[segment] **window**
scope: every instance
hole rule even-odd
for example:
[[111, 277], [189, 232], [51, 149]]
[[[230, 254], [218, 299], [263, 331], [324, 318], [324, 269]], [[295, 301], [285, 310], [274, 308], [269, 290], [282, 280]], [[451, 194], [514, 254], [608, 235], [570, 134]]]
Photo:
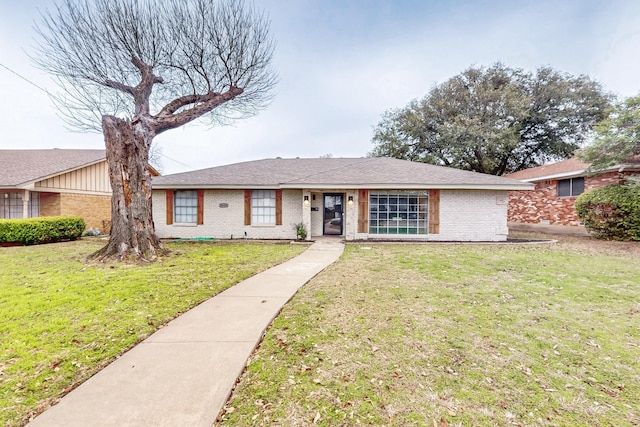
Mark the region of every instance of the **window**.
[[179, 223], [197, 223], [197, 212], [198, 202], [197, 191], [175, 191], [174, 206], [174, 222]]
[[561, 180], [558, 181], [558, 197], [565, 197], [578, 196], [584, 192], [584, 180], [583, 176], [578, 178], [574, 178]]
[[369, 196], [369, 234], [428, 234], [428, 213], [429, 205], [427, 192], [413, 192], [394, 191], [390, 192], [371, 192]]
[[253, 190], [251, 194], [251, 224], [256, 225], [267, 224], [271, 225], [276, 224], [276, 190]]
[[[11, 192], [0, 194], [0, 218], [15, 219], [23, 218], [23, 211], [24, 207], [23, 202], [23, 192]], [[28, 217], [39, 217], [39, 193], [29, 193], [28, 210]]]

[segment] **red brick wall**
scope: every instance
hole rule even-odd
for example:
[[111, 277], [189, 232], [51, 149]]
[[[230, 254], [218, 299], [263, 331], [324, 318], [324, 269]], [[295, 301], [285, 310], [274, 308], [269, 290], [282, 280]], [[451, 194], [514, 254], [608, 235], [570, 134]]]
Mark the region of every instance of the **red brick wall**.
[[[558, 180], [538, 181], [534, 190], [530, 191], [509, 191], [508, 222], [536, 224], [579, 225], [579, 220], [575, 212], [575, 203], [576, 197], [557, 197], [557, 191]], [[595, 176], [585, 177], [585, 191], [606, 185], [621, 182], [628, 173], [608, 172]]]

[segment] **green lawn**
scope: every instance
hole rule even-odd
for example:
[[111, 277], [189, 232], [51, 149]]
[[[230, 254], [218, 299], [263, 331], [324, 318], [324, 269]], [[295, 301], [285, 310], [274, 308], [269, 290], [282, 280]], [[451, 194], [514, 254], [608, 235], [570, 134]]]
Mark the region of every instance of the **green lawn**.
[[422, 245], [348, 244], [344, 256], [303, 288], [278, 317], [253, 357], [227, 407], [222, 426], [278, 425], [283, 426], [389, 425], [394, 426], [640, 426], [640, 245], [604, 243], [586, 239], [565, 239], [553, 245]]
[[103, 240], [86, 239], [74, 242], [25, 247], [0, 248], [0, 426], [21, 426], [30, 414], [40, 411], [57, 398], [90, 376], [117, 356], [181, 313], [243, 279], [300, 253], [305, 247], [300, 245], [247, 243], [198, 243], [166, 244], [173, 253], [157, 262], [139, 265], [121, 264], [87, 264], [85, 257], [103, 245]]

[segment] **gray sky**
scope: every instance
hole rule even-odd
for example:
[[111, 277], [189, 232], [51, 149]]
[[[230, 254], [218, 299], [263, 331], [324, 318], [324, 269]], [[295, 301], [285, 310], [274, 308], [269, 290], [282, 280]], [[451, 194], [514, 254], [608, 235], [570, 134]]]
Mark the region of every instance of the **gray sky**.
[[[272, 157], [317, 157], [328, 154], [338, 157], [361, 157], [371, 150], [372, 130], [385, 110], [404, 106], [413, 99], [421, 97], [434, 85], [442, 82], [471, 66], [490, 65], [498, 61], [508, 66], [532, 71], [543, 65], [576, 75], [585, 74], [601, 82], [605, 89], [623, 97], [638, 95], [640, 89], [640, 2], [635, 0], [436, 1], [432, 0], [261, 0], [254, 3], [266, 11], [272, 22], [272, 31], [277, 44], [274, 65], [280, 77], [275, 99], [269, 108], [252, 118], [236, 122], [233, 126], [210, 128], [196, 124], [164, 133], [154, 140], [162, 149], [163, 174], [167, 174], [237, 162]], [[57, 114], [46, 94], [1, 66], [6, 66], [40, 86], [52, 90], [56, 89], [50, 78], [32, 66], [28, 57], [35, 35], [31, 24], [39, 16], [38, 11], [53, 2], [44, 0], [0, 0], [0, 148], [104, 148], [102, 134], [69, 132]]]

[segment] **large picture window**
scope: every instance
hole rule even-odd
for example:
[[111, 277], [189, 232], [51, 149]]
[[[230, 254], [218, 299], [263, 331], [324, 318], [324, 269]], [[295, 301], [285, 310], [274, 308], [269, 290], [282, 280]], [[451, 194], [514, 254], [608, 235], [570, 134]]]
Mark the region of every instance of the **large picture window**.
[[428, 234], [428, 213], [429, 205], [427, 192], [393, 191], [386, 192], [370, 192], [369, 199], [369, 234]]
[[561, 180], [558, 181], [558, 197], [567, 197], [578, 196], [584, 192], [584, 180], [583, 176], [578, 178], [574, 178]]
[[276, 190], [253, 190], [251, 196], [251, 224], [256, 225], [272, 225], [276, 224]]
[[190, 223], [197, 224], [197, 210], [198, 202], [197, 191], [175, 191], [174, 206], [174, 223]]

